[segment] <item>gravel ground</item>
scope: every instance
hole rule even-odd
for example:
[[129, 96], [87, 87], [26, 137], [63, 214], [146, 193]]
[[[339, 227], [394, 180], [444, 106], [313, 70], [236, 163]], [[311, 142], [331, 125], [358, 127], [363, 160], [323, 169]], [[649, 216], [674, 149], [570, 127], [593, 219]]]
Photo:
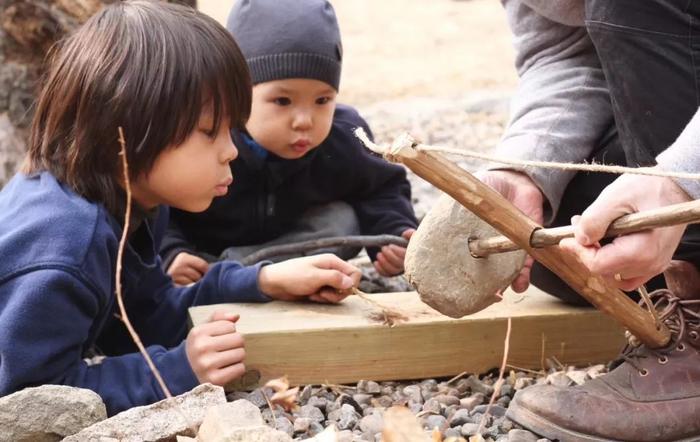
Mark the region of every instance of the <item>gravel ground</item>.
[[[547, 441], [520, 427], [504, 416], [515, 392], [530, 385], [549, 384], [564, 386], [579, 384], [607, 372], [602, 364], [583, 369], [561, 367], [556, 361], [549, 360], [550, 370], [540, 372], [513, 370], [509, 372], [495, 402], [485, 417], [487, 407], [493, 391], [497, 373], [489, 373], [482, 376], [470, 375], [444, 380], [429, 379], [410, 382], [378, 382], [363, 380], [354, 385], [308, 385], [301, 389], [297, 410], [287, 413], [280, 406], [275, 406], [274, 416], [268, 405], [264, 395], [269, 398], [273, 392], [268, 389], [258, 389], [250, 393], [237, 392], [229, 394], [228, 400], [247, 399], [259, 407], [269, 425], [287, 433], [297, 440], [311, 437], [331, 425], [335, 425], [340, 432], [339, 442], [370, 441], [379, 441], [384, 423], [383, 416], [386, 409], [396, 405], [408, 407], [415, 415], [425, 431], [430, 434], [437, 427], [444, 438], [455, 442], [480, 433], [486, 441], [504, 442], [509, 441]], [[483, 418], [484, 426], [479, 430]]]

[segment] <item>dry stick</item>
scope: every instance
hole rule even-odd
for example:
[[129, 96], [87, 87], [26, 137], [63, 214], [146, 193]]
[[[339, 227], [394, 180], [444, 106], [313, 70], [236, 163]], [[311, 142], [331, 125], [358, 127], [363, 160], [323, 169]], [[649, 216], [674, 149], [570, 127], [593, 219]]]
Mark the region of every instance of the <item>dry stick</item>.
[[380, 247], [391, 244], [397, 245], [405, 248], [408, 244], [408, 240], [398, 236], [385, 234], [387, 235], [369, 235], [341, 236], [324, 238], [267, 247], [260, 250], [247, 256], [240, 261], [242, 265], [250, 265], [269, 258], [285, 255], [302, 253], [315, 250], [333, 247]]
[[499, 376], [494, 386], [494, 390], [488, 405], [481, 419], [477, 432], [477, 434], [481, 434], [490, 411], [490, 409], [501, 390], [501, 387], [504, 381], [504, 373], [506, 368], [508, 355], [509, 351], [511, 330], [512, 326], [512, 320], [509, 316], [507, 319], [507, 326], [506, 335], [504, 343], [504, 351], [503, 358], [499, 373]]
[[119, 244], [116, 268], [116, 295], [122, 322], [125, 324], [132, 339], [145, 359], [167, 399], [168, 398], [173, 398], [162, 377], [142, 343], [137, 333], [131, 324], [124, 306], [122, 292], [121, 281], [121, 277], [123, 254], [128, 234], [131, 211], [131, 201], [132, 197], [130, 185], [127, 154], [126, 153], [126, 144], [122, 127], [118, 127], [119, 141], [121, 148], [119, 154], [122, 160], [122, 166], [125, 184], [126, 198], [126, 205], [124, 225], [122, 235]]

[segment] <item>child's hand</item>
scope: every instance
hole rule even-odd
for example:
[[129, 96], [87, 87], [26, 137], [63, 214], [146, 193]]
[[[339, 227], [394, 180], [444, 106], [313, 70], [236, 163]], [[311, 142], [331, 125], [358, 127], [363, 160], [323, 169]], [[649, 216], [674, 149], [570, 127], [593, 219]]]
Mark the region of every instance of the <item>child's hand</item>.
[[198, 282], [208, 270], [208, 262], [197, 256], [189, 254], [185, 252], [180, 252], [175, 258], [166, 272], [171, 276], [175, 284], [183, 286]]
[[236, 330], [235, 322], [239, 319], [240, 315], [218, 311], [212, 315], [210, 322], [195, 327], [190, 330], [186, 340], [186, 354], [191, 367], [200, 383], [208, 382], [217, 385], [222, 386], [244, 374], [245, 368], [243, 361], [245, 357], [244, 342], [243, 338]]
[[[378, 273], [383, 276], [395, 276], [404, 272], [404, 261], [406, 253], [406, 248], [391, 244], [381, 248], [380, 252], [377, 254], [374, 266]], [[408, 229], [403, 232], [401, 236], [409, 241], [415, 230], [415, 229]]]
[[304, 299], [325, 303], [338, 303], [350, 294], [349, 289], [358, 284], [361, 276], [360, 270], [332, 254], [324, 254], [293, 259], [262, 267], [259, 274], [259, 287], [261, 291], [271, 297], [279, 300], [292, 301]]

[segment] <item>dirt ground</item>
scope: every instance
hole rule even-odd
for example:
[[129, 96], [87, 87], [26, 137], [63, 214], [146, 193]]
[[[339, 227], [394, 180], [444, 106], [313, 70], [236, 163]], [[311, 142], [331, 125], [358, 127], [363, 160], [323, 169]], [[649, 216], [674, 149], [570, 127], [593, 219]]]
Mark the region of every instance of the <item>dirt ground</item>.
[[[494, 90], [512, 90], [516, 83], [511, 38], [500, 2], [496, 0], [332, 0], [341, 28], [345, 56], [340, 101], [360, 107], [382, 101], [413, 97], [463, 97], [473, 91]], [[233, 1], [199, 0], [199, 8], [224, 24]]]

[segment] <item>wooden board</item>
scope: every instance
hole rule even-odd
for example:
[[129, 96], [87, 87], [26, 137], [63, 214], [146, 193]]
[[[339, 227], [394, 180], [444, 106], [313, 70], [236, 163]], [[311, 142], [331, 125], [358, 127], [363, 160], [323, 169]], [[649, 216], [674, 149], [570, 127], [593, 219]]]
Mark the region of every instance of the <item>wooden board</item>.
[[246, 366], [251, 372], [246, 376], [245, 387], [250, 387], [258, 380], [262, 383], [269, 379], [287, 375], [292, 384], [349, 383], [364, 379], [380, 381], [450, 376], [466, 371], [480, 373], [501, 365], [507, 317], [513, 317], [509, 363], [515, 366], [539, 369], [546, 357], [554, 356], [564, 364], [584, 365], [608, 361], [616, 356], [624, 343], [623, 331], [618, 325], [595, 309], [571, 307], [532, 287], [524, 296], [508, 292], [504, 300], [476, 314], [458, 320], [444, 316], [422, 303], [415, 292], [378, 294], [370, 295], [373, 300], [402, 313], [410, 319], [391, 328], [371, 318], [378, 308], [360, 298], [352, 296], [339, 305], [273, 302], [266, 304], [223, 304], [190, 308], [192, 324], [199, 324], [207, 320], [215, 310], [221, 309], [241, 313], [237, 329], [246, 336]]

